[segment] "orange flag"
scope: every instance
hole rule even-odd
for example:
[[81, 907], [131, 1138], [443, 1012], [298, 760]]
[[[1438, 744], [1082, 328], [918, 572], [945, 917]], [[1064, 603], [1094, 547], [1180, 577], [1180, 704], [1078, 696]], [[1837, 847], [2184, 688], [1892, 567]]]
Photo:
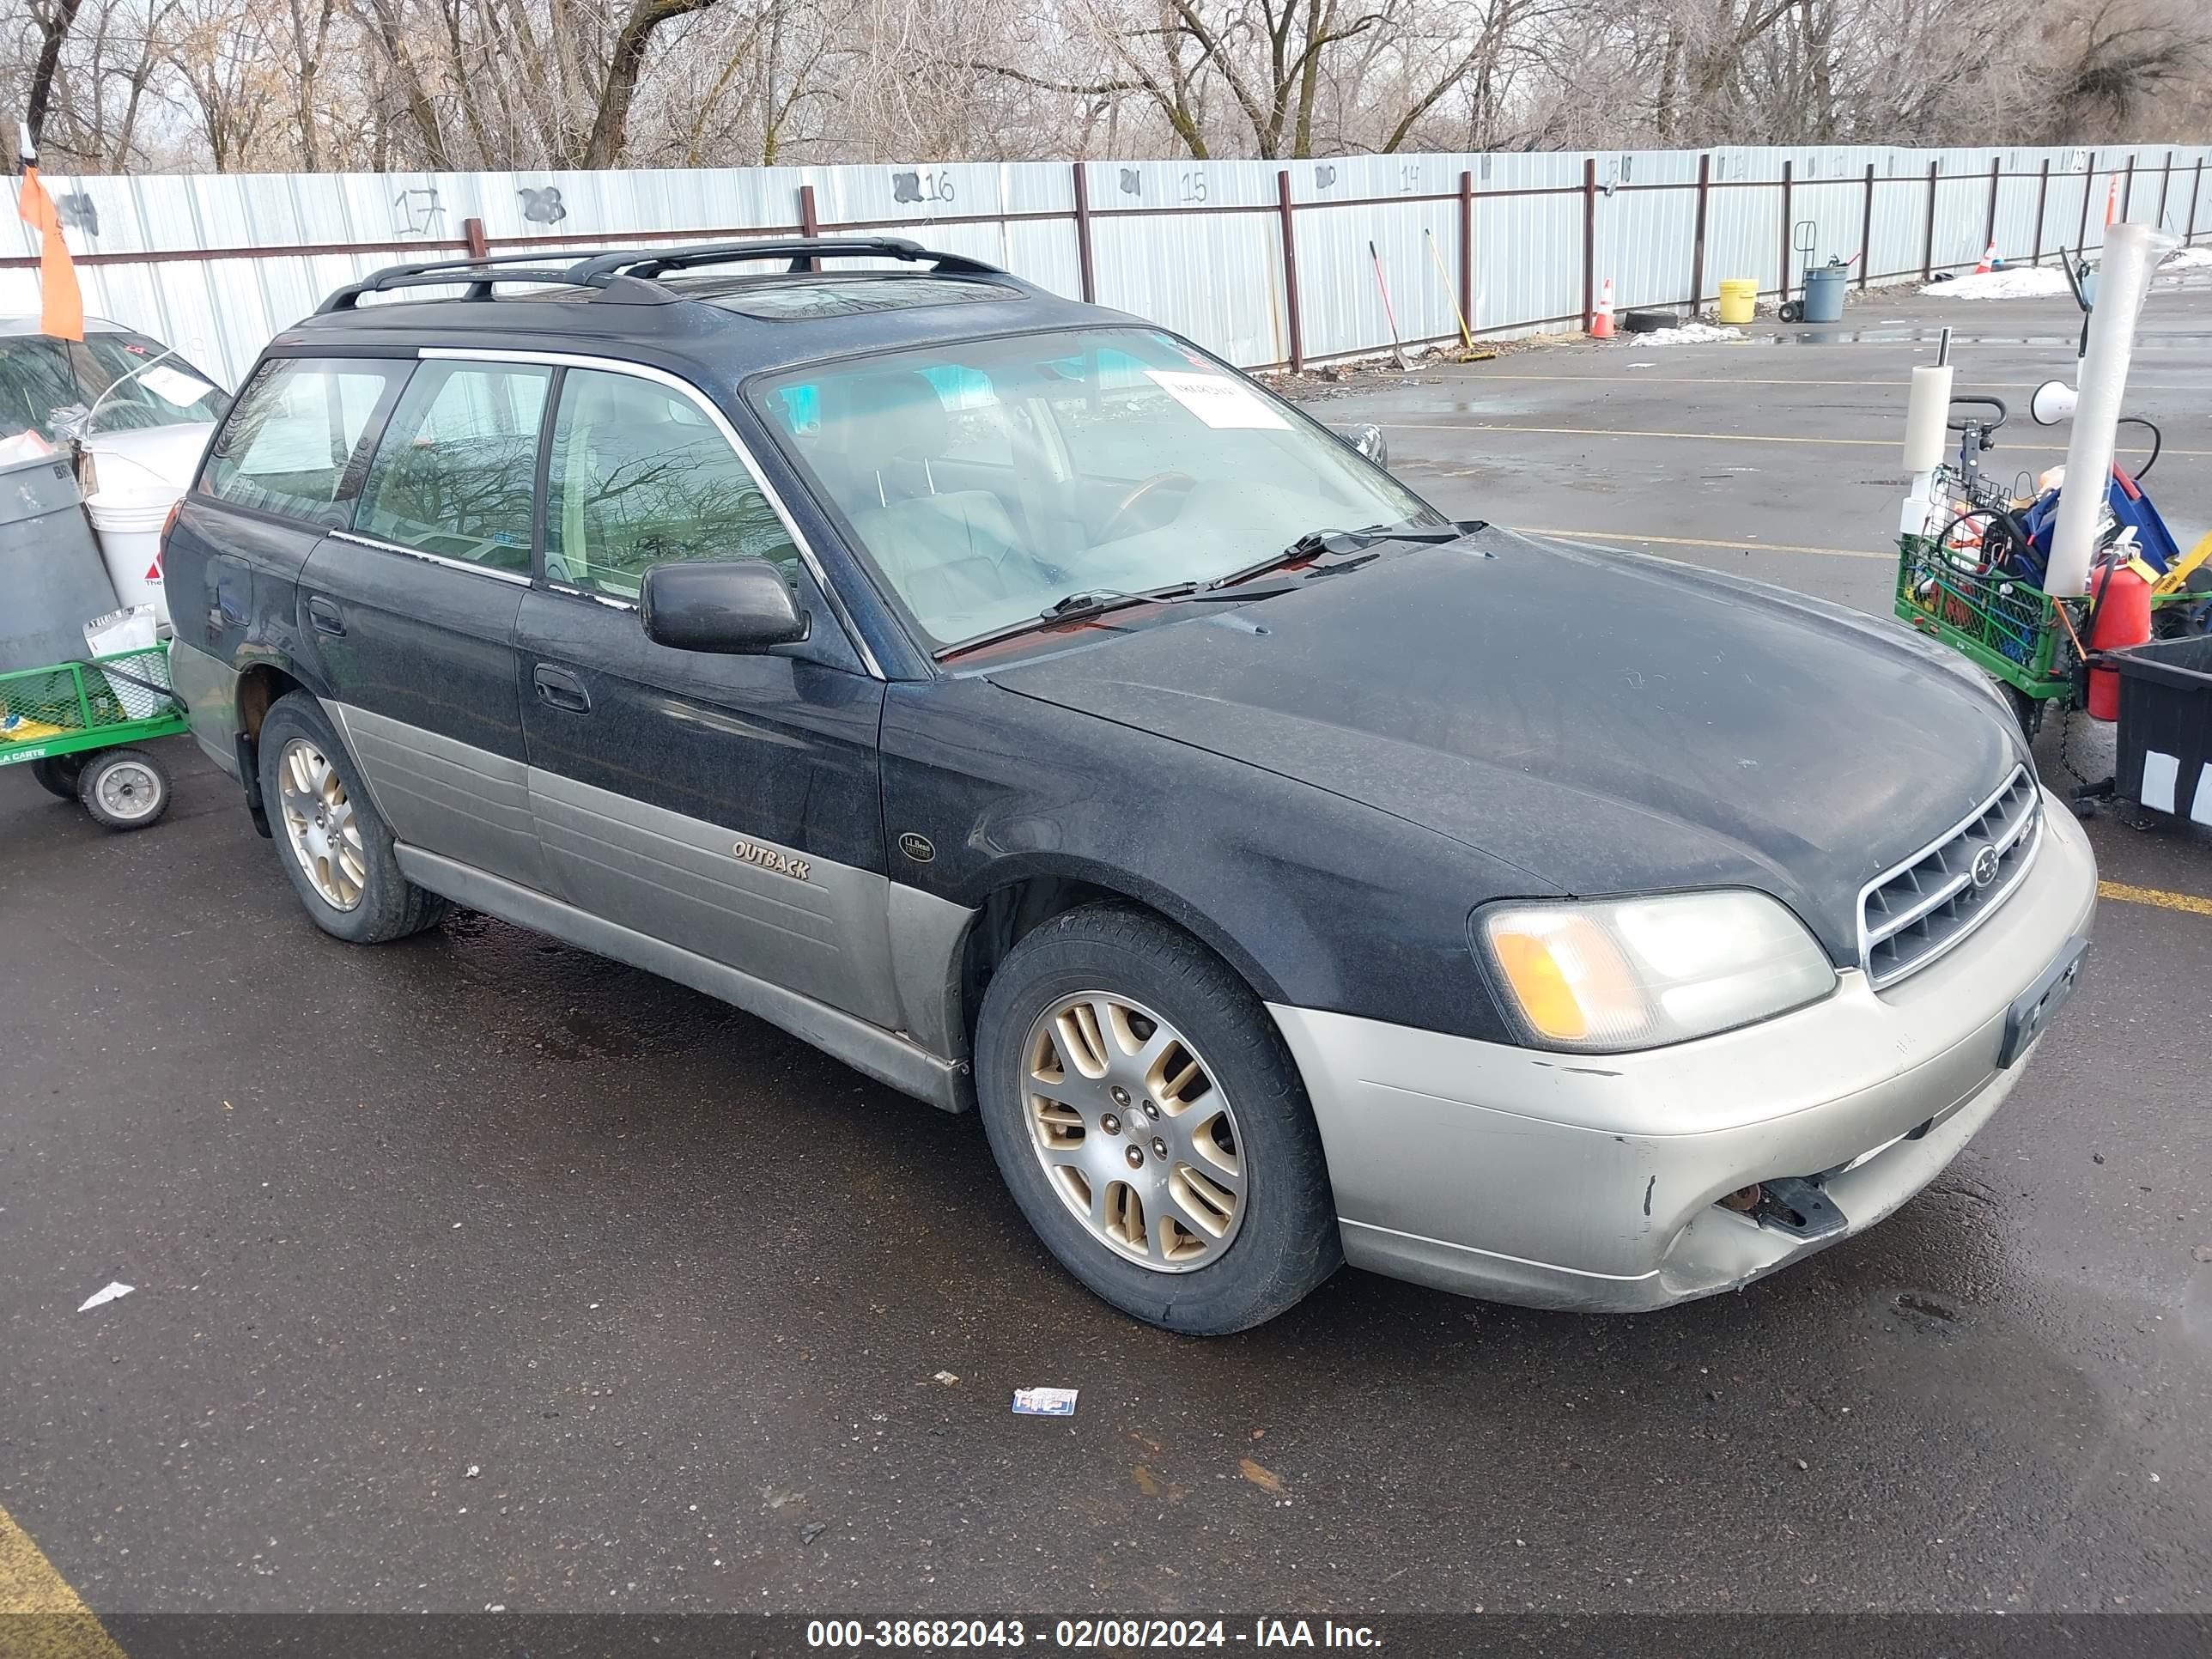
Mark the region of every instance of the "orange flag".
[[58, 210], [39, 179], [35, 165], [24, 164], [18, 216], [41, 233], [42, 333], [77, 342], [84, 338], [84, 314], [81, 289], [64, 236]]

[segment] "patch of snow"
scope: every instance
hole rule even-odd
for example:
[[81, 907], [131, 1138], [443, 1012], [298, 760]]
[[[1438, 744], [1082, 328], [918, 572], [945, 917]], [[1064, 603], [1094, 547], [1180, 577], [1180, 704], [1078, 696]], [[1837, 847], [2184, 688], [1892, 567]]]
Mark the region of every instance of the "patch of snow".
[[2195, 269], [2212, 267], [2212, 248], [2191, 246], [2179, 249], [2160, 264], [2158, 269], [2160, 274]]
[[1966, 274], [1948, 281], [1929, 283], [1918, 289], [1923, 295], [1969, 300], [2063, 296], [2070, 292], [2064, 273], [2053, 265], [2004, 270], [1979, 275]]
[[1747, 337], [1738, 329], [1694, 322], [1626, 337], [1624, 343], [1643, 347], [1722, 343], [1741, 343]]

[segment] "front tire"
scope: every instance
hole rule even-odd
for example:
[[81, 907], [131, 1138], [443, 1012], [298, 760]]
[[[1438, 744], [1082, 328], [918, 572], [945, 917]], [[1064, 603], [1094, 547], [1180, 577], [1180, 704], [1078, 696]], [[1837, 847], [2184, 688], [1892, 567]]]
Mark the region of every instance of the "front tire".
[[1252, 1328], [1292, 1307], [1341, 1265], [1341, 1246], [1320, 1136], [1294, 1062], [1258, 998], [1217, 957], [1191, 937], [1140, 911], [1106, 904], [1056, 916], [1022, 939], [1000, 965], [982, 1000], [975, 1048], [979, 1107], [996, 1162], [1020, 1209], [1051, 1253], [1094, 1293], [1133, 1317], [1180, 1333], [1216, 1335]]
[[376, 811], [350, 755], [317, 703], [306, 693], [294, 691], [270, 706], [258, 738], [259, 787], [280, 861], [311, 918], [325, 932], [350, 943], [375, 944], [401, 939], [431, 926], [447, 912], [445, 902], [408, 880], [398, 866], [392, 832]]

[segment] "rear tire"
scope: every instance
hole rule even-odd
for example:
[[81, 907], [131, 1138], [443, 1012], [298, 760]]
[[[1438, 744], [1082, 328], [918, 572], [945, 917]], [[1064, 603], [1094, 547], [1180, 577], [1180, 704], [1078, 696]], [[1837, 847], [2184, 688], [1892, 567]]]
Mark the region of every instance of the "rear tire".
[[93, 752], [87, 760], [77, 778], [77, 799], [96, 823], [111, 830], [125, 831], [146, 828], [160, 819], [168, 808], [171, 794], [168, 776], [159, 761], [146, 750], [126, 746]]
[[42, 757], [29, 763], [33, 778], [47, 792], [58, 798], [73, 803], [79, 800], [78, 784], [87, 757], [80, 752], [64, 756]]
[[979, 1107], [995, 1159], [1015, 1200], [1046, 1247], [1081, 1283], [1124, 1313], [1174, 1332], [1217, 1335], [1252, 1328], [1288, 1310], [1329, 1277], [1343, 1260], [1322, 1145], [1296, 1065], [1261, 1003], [1225, 964], [1191, 937], [1139, 910], [1099, 904], [1059, 915], [1023, 938], [993, 975], [979, 1015], [975, 1060]]
[[313, 921], [327, 933], [351, 943], [378, 944], [404, 938], [432, 926], [447, 912], [447, 902], [410, 882], [398, 866], [392, 832], [377, 811], [353, 760], [318, 703], [305, 692], [292, 692], [270, 708], [258, 738], [259, 787], [280, 861]]
[[2002, 690], [2026, 739], [2033, 745], [2042, 726], [2048, 707], [2047, 700], [2029, 696], [2010, 684], [2003, 684]]

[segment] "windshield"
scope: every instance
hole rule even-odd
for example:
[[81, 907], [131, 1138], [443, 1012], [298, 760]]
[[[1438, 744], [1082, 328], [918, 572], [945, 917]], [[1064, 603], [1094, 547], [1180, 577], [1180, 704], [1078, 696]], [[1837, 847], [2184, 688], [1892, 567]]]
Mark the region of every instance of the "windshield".
[[767, 382], [756, 398], [773, 428], [934, 646], [943, 647], [1031, 618], [1072, 593], [1131, 593], [1219, 577], [1262, 561], [1316, 530], [1446, 525], [1419, 498], [1279, 400], [1162, 331], [1127, 329], [1021, 335], [872, 357], [863, 364], [808, 369]]
[[216, 421], [230, 400], [210, 379], [151, 339], [133, 332], [90, 332], [82, 343], [41, 335], [0, 336], [0, 438], [32, 430], [51, 444], [69, 436]]

